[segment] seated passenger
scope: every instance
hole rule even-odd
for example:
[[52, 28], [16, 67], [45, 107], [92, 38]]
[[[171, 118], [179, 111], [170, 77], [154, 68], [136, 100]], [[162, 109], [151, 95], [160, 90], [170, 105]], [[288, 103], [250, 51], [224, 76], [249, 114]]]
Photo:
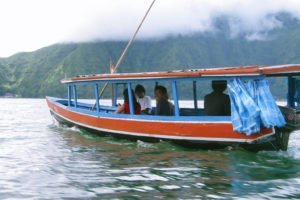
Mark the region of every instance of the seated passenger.
[[137, 85], [135, 88], [135, 93], [137, 97], [137, 100], [141, 107], [141, 113], [144, 114], [150, 114], [151, 112], [152, 107], [151, 104], [151, 98], [149, 96], [145, 96], [145, 88], [141, 85]]
[[[115, 113], [117, 113], [130, 114], [129, 97], [128, 93], [128, 89], [125, 89], [123, 92], [124, 100], [124, 104], [121, 106], [119, 106]], [[138, 115], [139, 114], [141, 113], [141, 107], [139, 103], [137, 101], [133, 91], [131, 89], [132, 94], [132, 98], [134, 106], [134, 114]]]
[[227, 86], [227, 82], [225, 81], [212, 81], [212, 84], [213, 92], [212, 92], [204, 97], [204, 110], [208, 116], [231, 116], [230, 99], [228, 95], [223, 93], [226, 90]]
[[168, 101], [168, 97], [167, 90], [164, 86], [158, 85], [156, 85], [154, 93], [155, 91], [156, 104], [155, 115], [170, 116], [174, 115], [174, 108], [173, 104]]

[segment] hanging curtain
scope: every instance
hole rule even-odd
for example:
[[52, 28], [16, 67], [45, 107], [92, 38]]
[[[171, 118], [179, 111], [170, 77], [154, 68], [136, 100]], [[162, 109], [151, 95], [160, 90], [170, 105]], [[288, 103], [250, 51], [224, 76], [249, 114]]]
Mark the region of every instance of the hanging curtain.
[[276, 103], [270, 91], [268, 83], [266, 79], [258, 80], [250, 80], [245, 82], [238, 78], [233, 79], [228, 82], [229, 93], [231, 101], [231, 116], [234, 130], [249, 135], [260, 132], [261, 126], [267, 127], [268, 128], [274, 126], [281, 127], [285, 125], [285, 121], [283, 116]]
[[234, 79], [228, 83], [229, 93], [231, 101], [231, 116], [234, 130], [238, 132], [241, 132], [246, 134], [247, 135], [251, 135], [252, 133], [259, 132], [260, 128], [260, 122], [259, 118], [260, 112], [259, 108], [255, 102], [251, 95], [252, 91], [254, 94], [254, 88], [253, 90], [249, 90], [250, 84], [244, 84], [241, 80], [236, 78], [237, 79]]
[[258, 92], [257, 96], [258, 100], [257, 103], [261, 110], [261, 116], [260, 116], [264, 126], [268, 128], [272, 127], [273, 126], [281, 127], [285, 125], [286, 123], [284, 117], [281, 112], [274, 99], [271, 93], [268, 82], [268, 81], [264, 79], [262, 80], [255, 81], [257, 82], [257, 90]]

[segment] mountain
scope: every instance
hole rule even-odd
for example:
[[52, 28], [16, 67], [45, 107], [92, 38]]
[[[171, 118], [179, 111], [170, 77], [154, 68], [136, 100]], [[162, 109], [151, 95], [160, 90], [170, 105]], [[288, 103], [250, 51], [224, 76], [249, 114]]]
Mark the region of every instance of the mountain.
[[0, 63], [0, 96], [4, 95], [8, 90], [9, 86], [8, 86], [10, 81], [9, 80], [10, 72], [6, 64], [5, 64], [1, 62]]
[[[120, 67], [119, 72], [136, 72], [169, 70], [193, 68], [248, 65], [256, 64], [271, 65], [293, 63], [300, 63], [300, 26], [298, 21], [290, 16], [282, 14], [277, 17], [282, 23], [282, 27], [274, 29], [265, 33], [258, 33], [263, 35], [263, 39], [253, 39], [256, 33], [243, 33], [233, 37], [229, 34], [228, 22], [220, 20], [217, 22], [219, 30], [213, 33], [198, 33], [182, 36], [172, 36], [160, 39], [143, 41], [135, 41], [129, 50]], [[59, 83], [61, 79], [82, 74], [108, 73], [110, 60], [116, 62], [128, 42], [119, 41], [98, 41], [100, 42], [57, 44], [27, 53], [19, 53], [7, 58], [0, 59], [0, 96], [7, 92], [18, 94], [24, 97], [65, 96], [66, 92], [66, 88]], [[283, 96], [282, 92], [275, 90], [278, 95]], [[277, 81], [276, 84], [282, 84]]]

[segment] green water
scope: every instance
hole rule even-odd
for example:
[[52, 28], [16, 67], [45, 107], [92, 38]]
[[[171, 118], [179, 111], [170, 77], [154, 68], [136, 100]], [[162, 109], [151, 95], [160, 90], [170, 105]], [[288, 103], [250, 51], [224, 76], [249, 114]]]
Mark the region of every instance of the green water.
[[102, 137], [73, 128], [60, 127], [51, 117], [43, 99], [0, 99], [0, 165], [0, 199], [285, 199], [300, 199], [300, 132], [291, 134], [290, 145], [287, 152], [265, 152], [253, 153], [241, 150], [202, 150], [188, 149], [166, 142], [155, 143], [135, 142], [107, 137]]

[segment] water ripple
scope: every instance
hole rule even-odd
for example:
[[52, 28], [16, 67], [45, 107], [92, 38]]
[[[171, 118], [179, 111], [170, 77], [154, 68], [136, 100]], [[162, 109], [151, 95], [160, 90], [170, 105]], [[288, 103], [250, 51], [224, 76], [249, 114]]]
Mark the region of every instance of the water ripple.
[[241, 150], [235, 151], [217, 151], [191, 150], [179, 147], [168, 142], [148, 143], [140, 141], [134, 142], [95, 135], [74, 127], [68, 128], [57, 124], [51, 117], [43, 99], [0, 99], [1, 108], [0, 113], [0, 199], [142, 199], [275, 199], [292, 198], [296, 199], [300, 197], [300, 135], [298, 131], [291, 135], [290, 145], [287, 152], [265, 152], [253, 153]]

